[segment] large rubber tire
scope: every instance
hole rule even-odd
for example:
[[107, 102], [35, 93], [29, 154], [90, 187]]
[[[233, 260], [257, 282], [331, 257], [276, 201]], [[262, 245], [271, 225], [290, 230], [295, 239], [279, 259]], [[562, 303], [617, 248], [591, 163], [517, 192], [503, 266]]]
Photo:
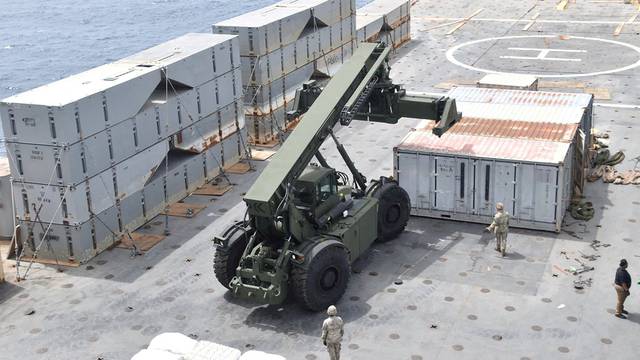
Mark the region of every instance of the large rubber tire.
[[389, 181], [384, 184], [374, 191], [373, 196], [379, 200], [378, 209], [378, 235], [377, 242], [386, 242], [396, 238], [399, 234], [403, 232], [408, 222], [410, 213], [410, 199], [408, 193], [394, 181]]
[[236, 270], [238, 266], [243, 253], [253, 232], [249, 228], [246, 232], [241, 229], [232, 230], [228, 243], [228, 246], [223, 248], [221, 247], [216, 248], [214, 259], [214, 273], [218, 281], [228, 289], [230, 286], [230, 282], [236, 274]]
[[328, 306], [336, 304], [345, 293], [350, 278], [351, 270], [347, 252], [344, 247], [335, 245], [329, 245], [314, 255], [305, 267], [294, 267], [291, 272], [292, 280], [292, 289], [296, 298], [301, 305], [307, 309], [315, 312], [326, 311]]

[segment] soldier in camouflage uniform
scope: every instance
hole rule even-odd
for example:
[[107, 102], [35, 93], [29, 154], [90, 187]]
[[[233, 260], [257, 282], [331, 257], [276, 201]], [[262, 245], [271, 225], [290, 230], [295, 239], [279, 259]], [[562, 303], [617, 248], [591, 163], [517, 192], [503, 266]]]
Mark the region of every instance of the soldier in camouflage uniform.
[[486, 230], [495, 234], [496, 238], [496, 251], [500, 252], [503, 257], [505, 256], [506, 248], [506, 243], [509, 226], [509, 214], [504, 211], [504, 205], [501, 203], [496, 203], [496, 209], [497, 211], [491, 224]]
[[343, 327], [343, 321], [341, 317], [337, 316], [337, 308], [331, 304], [327, 310], [328, 318], [324, 320], [322, 327], [322, 339], [323, 343], [327, 348], [331, 360], [339, 360], [340, 358], [341, 343], [344, 332]]

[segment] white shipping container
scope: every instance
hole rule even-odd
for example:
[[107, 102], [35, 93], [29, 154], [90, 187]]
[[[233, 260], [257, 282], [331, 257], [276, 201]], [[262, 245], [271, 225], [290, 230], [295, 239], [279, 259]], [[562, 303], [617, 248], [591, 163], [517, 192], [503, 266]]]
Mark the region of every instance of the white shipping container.
[[242, 67], [243, 86], [251, 85], [256, 86], [267, 84], [271, 81], [286, 75], [305, 65], [316, 60], [353, 40], [355, 36], [353, 21], [353, 17], [348, 17], [332, 26], [323, 28], [317, 32], [311, 33], [291, 43], [262, 56], [245, 56], [241, 57]]
[[376, 15], [383, 16], [385, 30], [389, 30], [394, 29], [404, 22], [409, 21], [410, 17], [411, 1], [407, 0], [378, 0], [371, 2], [357, 10], [357, 15]]
[[[119, 236], [113, 235], [120, 232], [118, 221], [118, 210], [115, 206], [97, 215], [89, 221], [78, 225], [49, 224], [49, 222], [41, 222], [20, 220], [21, 239], [25, 242], [24, 257], [28, 258], [32, 256], [38, 245], [43, 243], [38, 252], [38, 258], [53, 260], [60, 260], [82, 262], [86, 262], [99, 253], [111, 247], [119, 240]], [[49, 226], [49, 232], [44, 233]]]
[[[163, 67], [167, 67], [167, 75], [180, 93], [211, 81], [220, 76], [228, 74], [240, 66], [238, 38], [226, 35], [200, 34], [189, 34], [117, 62], [101, 66], [90, 70], [8, 98], [0, 102], [0, 116], [7, 141], [38, 144], [70, 145], [135, 116], [147, 104], [159, 97], [164, 100], [165, 95]], [[186, 97], [182, 102], [195, 102], [197, 95]], [[237, 82], [240, 83], [240, 74], [236, 72]]]
[[123, 64], [112, 63], [12, 96], [0, 102], [0, 116], [2, 120], [4, 133], [8, 141], [42, 144], [71, 144], [105, 129], [136, 114], [160, 82], [160, 72], [154, 69]]
[[[136, 191], [142, 183], [134, 178], [130, 180], [136, 181], [136, 187], [125, 184], [127, 190], [113, 189], [108, 191], [120, 191], [121, 197], [118, 205], [114, 204], [83, 222], [75, 223], [66, 218], [67, 224], [53, 221], [45, 239], [45, 243], [38, 252], [38, 257], [45, 259], [71, 260], [81, 262], [87, 261], [102, 251], [112, 246], [119, 238], [122, 231], [132, 231], [164, 211], [166, 205], [164, 188], [165, 178], [164, 168], [160, 167], [142, 189]], [[236, 132], [201, 154], [174, 158], [173, 163], [166, 179], [168, 199], [170, 203], [180, 200], [205, 182], [219, 175], [222, 167], [231, 165], [239, 160], [239, 132]], [[61, 197], [54, 194], [45, 194], [39, 222], [35, 220], [33, 211], [25, 218], [20, 219], [22, 239], [26, 242], [25, 255], [30, 257], [43, 238], [46, 228], [50, 226], [49, 219], [45, 219], [53, 203]], [[117, 172], [108, 171], [103, 178], [105, 184], [95, 181], [86, 187], [82, 184], [73, 191], [86, 191], [89, 187], [94, 195], [93, 188], [103, 189], [102, 198], [113, 199], [113, 193], [109, 194], [107, 190], [114, 185], [113, 174], [117, 176]], [[88, 203], [86, 197], [82, 199], [67, 195], [68, 202], [75, 198], [75, 203]], [[147, 157], [145, 161], [157, 163], [158, 157]], [[126, 182], [128, 178], [121, 178], [116, 183]], [[15, 185], [20, 194], [21, 186]], [[67, 211], [74, 207], [67, 204]], [[26, 188], [31, 188], [31, 184], [27, 184]]]
[[65, 186], [30, 183], [18, 181], [14, 182], [14, 193], [17, 215], [20, 219], [35, 221], [37, 209], [41, 207], [38, 215], [41, 221], [52, 221], [58, 224], [66, 223], [76, 225], [89, 220], [92, 213], [97, 214], [116, 204], [116, 199], [122, 199], [133, 193], [142, 189], [146, 182], [156, 170], [165, 157], [167, 150], [167, 142], [163, 141], [108, 169], [78, 184]]
[[117, 186], [117, 199], [123, 199], [134, 193], [141, 191], [150, 178], [159, 170], [160, 165], [167, 156], [168, 148], [168, 141], [163, 141], [137, 154], [133, 157], [115, 166], [115, 175], [116, 173], [115, 183]]
[[175, 147], [187, 151], [198, 153], [202, 152], [220, 142], [222, 139], [230, 134], [238, 131], [244, 127], [244, 116], [240, 102], [234, 102], [208, 117], [188, 128], [183, 130], [177, 134], [174, 143]]
[[285, 97], [287, 93], [295, 92], [295, 89], [286, 89], [286, 83], [290, 86], [293, 84], [301, 84], [310, 79], [314, 73], [315, 69], [315, 63], [310, 63], [302, 67], [281, 78], [275, 79], [267, 84], [259, 86], [248, 86], [244, 94], [244, 103], [247, 108], [246, 113], [268, 114], [273, 110], [279, 108], [292, 99], [291, 97]]
[[384, 24], [384, 20], [382, 15], [366, 15], [358, 14], [356, 17], [356, 27], [357, 37], [359, 42], [377, 42], [379, 38], [380, 33]]
[[308, 23], [310, 18], [308, 13], [294, 8], [278, 7], [276, 4], [217, 23], [212, 26], [213, 33], [238, 35], [240, 43], [240, 54], [243, 56], [262, 56], [274, 50], [297, 40], [303, 32]]
[[572, 143], [458, 134], [446, 134], [440, 138], [427, 131], [419, 129], [410, 133], [394, 150], [394, 173], [400, 184], [410, 194], [412, 215], [484, 223], [490, 223], [495, 212], [495, 203], [502, 202], [511, 216], [511, 226], [559, 232], [565, 212], [570, 202], [572, 189]]
[[189, 33], [184, 35], [120, 60], [116, 63], [159, 69], [165, 69], [168, 78], [191, 87], [196, 87], [217, 77], [227, 73], [239, 66], [240, 48], [239, 39], [232, 35], [197, 33]]
[[[180, 94], [180, 109], [182, 115], [178, 116], [178, 100], [171, 96], [168, 106], [164, 101], [148, 106], [135, 117], [119, 123], [107, 130], [86, 138], [79, 142], [68, 146], [53, 146], [32, 144], [8, 143], [6, 145], [12, 159], [11, 163], [16, 179], [32, 183], [64, 185], [75, 185], [131, 158], [157, 144], [166, 142], [166, 137], [181, 133], [188, 136], [188, 129], [194, 129], [196, 124], [203, 122], [198, 128], [202, 128], [204, 133], [210, 132], [203, 121], [215, 117], [215, 132], [219, 133], [220, 127], [236, 121], [235, 110], [230, 116], [229, 111], [238, 107], [238, 100], [225, 97], [219, 100], [232, 102], [217, 110], [205, 117], [196, 114], [198, 106], [191, 101], [185, 101], [190, 95], [195, 94], [191, 90]], [[167, 111], [168, 107], [176, 107], [169, 119], [169, 133], [167, 133]], [[215, 102], [215, 98], [207, 102], [203, 97], [201, 104]], [[206, 107], [200, 105], [201, 110], [215, 108], [211, 106]], [[220, 85], [229, 81], [220, 79]], [[210, 83], [216, 86], [218, 79]], [[213, 89], [211, 97], [216, 97]], [[194, 108], [187, 112], [188, 107]], [[223, 118], [218, 120], [221, 113]], [[196, 122], [192, 123], [192, 117]], [[226, 93], [232, 94], [231, 90]]]
[[10, 165], [16, 181], [26, 181], [34, 183], [65, 185], [71, 185], [76, 184], [107, 169], [111, 164], [108, 150], [108, 137], [106, 132], [101, 132], [78, 143], [66, 147], [28, 144], [10, 143], [5, 144], [10, 155]]
[[[290, 74], [267, 85], [256, 87], [249, 86], [245, 94], [245, 115], [248, 135], [251, 142], [265, 144], [270, 143], [277, 135], [280, 129], [287, 129], [285, 118], [286, 111], [291, 110], [296, 91], [307, 81], [312, 78], [314, 74], [321, 73], [331, 76], [335, 74], [341, 65], [351, 57], [356, 45], [355, 40], [322, 57], [315, 62], [295, 71]], [[253, 99], [253, 104], [247, 103]]]
[[349, 0], [285, 0], [275, 4], [275, 6], [288, 8], [297, 10], [308, 14], [309, 18], [315, 17], [317, 26], [326, 26], [334, 24], [344, 17], [350, 16], [353, 11], [355, 5], [355, 1]]
[[294, 99], [296, 90], [302, 87], [302, 84], [310, 79], [316, 74], [323, 74], [327, 76], [331, 76], [335, 74], [343, 63], [351, 57], [355, 47], [355, 40], [343, 45], [343, 46], [321, 56], [314, 61], [305, 65], [282, 77], [272, 80], [270, 83], [258, 86], [247, 86], [245, 93], [244, 102], [246, 109], [246, 113], [253, 115], [260, 115], [269, 114]]
[[239, 35], [241, 56], [263, 56], [278, 49], [294, 42], [310, 33], [322, 28], [331, 26], [340, 22], [343, 18], [352, 16], [356, 3], [352, 0], [308, 0], [304, 1], [292, 0], [282, 2], [217, 23], [212, 26], [213, 33]]
[[21, 220], [52, 222], [58, 224], [64, 224], [77, 225], [89, 220], [92, 213], [99, 213], [107, 209], [115, 204], [113, 173], [109, 170], [97, 176], [75, 186], [61, 186], [14, 182], [14, 199], [16, 210], [16, 216]]

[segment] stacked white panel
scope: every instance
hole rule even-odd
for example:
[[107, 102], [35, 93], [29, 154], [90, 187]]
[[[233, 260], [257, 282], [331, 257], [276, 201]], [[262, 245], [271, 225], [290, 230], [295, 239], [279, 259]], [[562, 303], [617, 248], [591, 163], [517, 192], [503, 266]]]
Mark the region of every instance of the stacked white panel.
[[382, 41], [390, 45], [394, 48], [398, 48], [403, 45], [411, 39], [410, 28], [410, 19], [411, 1], [407, 0], [376, 0], [364, 6], [357, 11], [357, 33], [359, 41], [370, 42]]
[[[16, 212], [28, 255], [38, 249], [39, 258], [85, 261], [112, 245], [124, 231], [131, 231], [160, 213], [167, 205], [180, 199], [239, 160], [242, 153], [244, 116], [241, 106], [242, 93], [239, 40], [236, 36], [209, 34], [189, 34], [116, 62], [7, 99], [0, 104], [2, 123], [8, 135], [7, 149], [14, 178], [14, 193]], [[164, 172], [167, 157], [172, 171]]]
[[291, 107], [297, 89], [314, 76], [331, 77], [351, 55], [356, 45], [355, 16], [355, 0], [288, 0], [213, 25], [213, 33], [237, 34], [240, 38], [242, 71], [244, 91], [244, 101], [250, 139], [255, 143], [267, 143], [273, 140], [279, 132], [286, 129], [285, 114]]
[[13, 234], [13, 220], [14, 222], [12, 206], [13, 207], [11, 192], [11, 180], [9, 166], [7, 158], [0, 157], [0, 238], [11, 238]]
[[384, 24], [384, 20], [382, 15], [365, 15], [358, 13], [356, 17], [356, 29], [358, 42], [377, 42], [380, 37], [380, 33]]

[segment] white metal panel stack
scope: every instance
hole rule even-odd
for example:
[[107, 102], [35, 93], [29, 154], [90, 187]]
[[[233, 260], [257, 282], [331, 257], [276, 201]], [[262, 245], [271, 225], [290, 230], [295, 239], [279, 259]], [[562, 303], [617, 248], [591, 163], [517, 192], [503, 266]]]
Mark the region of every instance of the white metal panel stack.
[[237, 34], [240, 39], [242, 72], [245, 112], [248, 124], [248, 131], [252, 142], [260, 144], [268, 143], [274, 140], [280, 131], [286, 129], [285, 117], [286, 111], [291, 109], [296, 90], [313, 77], [331, 77], [352, 54], [356, 45], [355, 18], [355, 0], [285, 0], [270, 6], [213, 25], [213, 33]]
[[166, 205], [165, 200], [176, 201], [218, 173], [222, 167], [237, 162], [241, 154], [241, 131], [245, 125], [240, 107], [242, 94], [239, 38], [231, 35], [205, 34], [188, 34], [126, 58], [9, 98], [0, 103], [0, 114], [7, 139], [7, 149], [14, 181], [15, 206], [28, 251], [34, 251], [43, 242], [38, 253], [39, 257], [85, 261], [112, 245], [117, 235], [134, 229], [159, 213]]
[[374, 42], [381, 41], [393, 46], [393, 48], [397, 48], [403, 45], [411, 39], [410, 26], [410, 19], [411, 1], [407, 0], [376, 0], [358, 9], [357, 14], [356, 25], [358, 41], [363, 42]]
[[0, 238], [10, 238], [13, 234], [13, 219], [10, 172], [9, 163], [7, 158], [0, 157]]
[[531, 123], [515, 121], [464, 118], [440, 138], [432, 134], [433, 123], [425, 122], [407, 135], [394, 150], [394, 173], [400, 184], [410, 195], [413, 215], [485, 223], [491, 222], [496, 202], [502, 202], [512, 217], [511, 226], [560, 232], [563, 217], [571, 199], [574, 171], [574, 161], [573, 148], [578, 126], [573, 124]]

